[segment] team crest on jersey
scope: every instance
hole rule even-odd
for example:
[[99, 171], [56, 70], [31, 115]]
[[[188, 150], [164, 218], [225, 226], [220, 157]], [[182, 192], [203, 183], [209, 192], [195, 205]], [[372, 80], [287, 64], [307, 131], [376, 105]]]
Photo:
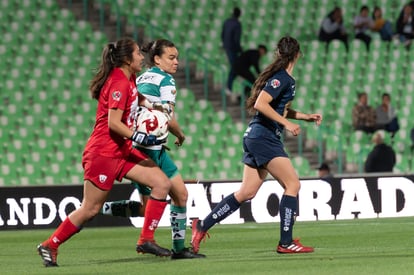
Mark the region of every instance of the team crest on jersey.
[[176, 90], [171, 90], [171, 94], [174, 95], [176, 94]]
[[116, 101], [120, 101], [122, 95], [120, 91], [114, 91], [112, 94], [112, 98]]
[[275, 89], [280, 86], [280, 81], [277, 79], [273, 79], [271, 82], [271, 86]]

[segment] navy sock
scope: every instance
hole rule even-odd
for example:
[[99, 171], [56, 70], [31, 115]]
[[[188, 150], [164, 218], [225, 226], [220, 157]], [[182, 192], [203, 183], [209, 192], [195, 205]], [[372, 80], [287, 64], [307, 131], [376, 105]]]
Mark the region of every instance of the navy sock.
[[283, 195], [281, 200], [279, 210], [280, 208], [280, 240], [279, 244], [284, 245], [291, 244], [293, 240], [292, 236], [293, 234], [294, 217], [295, 217], [297, 209], [297, 197], [287, 196], [289, 195]]
[[201, 230], [205, 232], [217, 223], [223, 220], [239, 208], [241, 204], [236, 200], [233, 193], [223, 199], [201, 223]]

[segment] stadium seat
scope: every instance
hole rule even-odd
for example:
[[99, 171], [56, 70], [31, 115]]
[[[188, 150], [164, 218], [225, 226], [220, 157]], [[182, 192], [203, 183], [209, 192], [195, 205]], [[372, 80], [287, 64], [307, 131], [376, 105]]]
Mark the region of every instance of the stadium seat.
[[[399, 45], [383, 43], [377, 37], [373, 39], [371, 51], [367, 52], [362, 41], [350, 38], [350, 51], [346, 54], [342, 42], [334, 41], [325, 53], [325, 44], [316, 40], [321, 20], [333, 7], [330, 1], [279, 1], [276, 9], [266, 9], [272, 1], [187, 1], [123, 0], [119, 1], [106, 1], [114, 15], [117, 8], [130, 23], [145, 22], [147, 39], [157, 36], [170, 36], [183, 54], [189, 46], [198, 50], [202, 56], [212, 61], [212, 73], [216, 88], [221, 87], [228, 68], [227, 60], [221, 47], [220, 34], [222, 22], [231, 14], [232, 7], [238, 5], [242, 6], [243, 42], [244, 48], [253, 47], [259, 42], [273, 49], [277, 41], [282, 35], [289, 34], [299, 38], [304, 56], [295, 68], [298, 95], [294, 102], [294, 107], [303, 112], [321, 111], [335, 135], [320, 132], [317, 127], [306, 127], [306, 146], [319, 144], [320, 139], [326, 147], [325, 154], [338, 155], [338, 142], [340, 137], [345, 148], [353, 148], [354, 143], [362, 156], [369, 141], [353, 136], [350, 121], [352, 107], [360, 88], [368, 91], [372, 105], [377, 104], [381, 93], [385, 91], [392, 92], [392, 100], [399, 114], [401, 129], [393, 141], [396, 149], [400, 154], [409, 146], [404, 140], [408, 134], [403, 128], [410, 129], [414, 124], [410, 119], [412, 100], [412, 87], [410, 79], [414, 79], [414, 54]], [[96, 67], [99, 58], [96, 54], [108, 40], [104, 34], [93, 30], [86, 21], [77, 21], [71, 11], [60, 8], [54, 0], [24, 0], [19, 2], [7, 1], [0, 2], [0, 23], [12, 18], [8, 28], [3, 30], [0, 46], [0, 80], [1, 98], [5, 104], [0, 108], [1, 142], [22, 146], [7, 155], [16, 161], [25, 161], [29, 171], [35, 170], [35, 183], [63, 183], [65, 177], [81, 183], [82, 173], [79, 157], [93, 122], [95, 103], [90, 100], [87, 90], [92, 68]], [[177, 163], [181, 163], [183, 177], [194, 178], [197, 172], [209, 178], [241, 177], [241, 139], [246, 124], [235, 124], [228, 114], [217, 112], [206, 102], [196, 102], [192, 92], [180, 87], [177, 99], [178, 120], [187, 134], [186, 146], [172, 153]], [[63, 141], [57, 153], [65, 155], [61, 161], [53, 159], [57, 166], [52, 168], [53, 175], [45, 175], [33, 168], [46, 164], [40, 152], [56, 149], [55, 139]], [[17, 171], [2, 161], [2, 169], [8, 170], [7, 174], [0, 176], [0, 184], [19, 184], [18, 175], [23, 184], [30, 184], [31, 178], [24, 174], [24, 168]], [[368, 1], [369, 5], [378, 4], [382, 6], [385, 18], [396, 18], [403, 2], [382, 0], [378, 2]], [[344, 3], [344, 15], [348, 26], [359, 8], [352, 0]], [[226, 170], [200, 160], [204, 152], [216, 156], [225, 164]], [[361, 157], [346, 151], [347, 158], [360, 169]], [[62, 130], [55, 130], [63, 124], [72, 140], [63, 138]], [[16, 133], [34, 141], [21, 145]], [[272, 51], [262, 61], [263, 67], [272, 61]], [[25, 119], [15, 120], [14, 116], [24, 114]], [[82, 139], [82, 143], [72, 142], [75, 138]], [[12, 132], [4, 129], [9, 127], [15, 127]], [[21, 74], [28, 80], [22, 83]], [[200, 62], [197, 71], [204, 67]], [[202, 172], [198, 167], [205, 167]]]
[[311, 168], [309, 162], [306, 158], [298, 156], [292, 158], [292, 163], [294, 167], [297, 172], [299, 177], [308, 176], [316, 176], [316, 170]]

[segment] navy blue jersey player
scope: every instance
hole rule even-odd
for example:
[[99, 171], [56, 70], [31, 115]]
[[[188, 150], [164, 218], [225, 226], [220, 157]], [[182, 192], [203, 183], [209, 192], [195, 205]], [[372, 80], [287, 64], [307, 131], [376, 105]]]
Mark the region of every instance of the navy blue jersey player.
[[295, 96], [295, 81], [291, 74], [300, 55], [300, 46], [297, 40], [291, 37], [284, 37], [277, 43], [276, 58], [260, 75], [253, 85], [251, 97], [247, 101], [248, 110], [255, 113], [244, 135], [243, 142], [244, 155], [243, 156], [244, 168], [242, 184], [239, 190], [223, 199], [203, 221], [196, 219], [193, 222], [192, 247], [194, 252], [198, 252], [200, 243], [205, 237], [209, 229], [215, 224], [221, 221], [239, 208], [242, 203], [255, 197], [256, 194], [269, 173], [279, 182], [284, 189], [284, 193], [280, 201], [280, 238], [276, 249], [277, 253], [307, 253], [315, 251], [312, 247], [303, 246], [298, 239], [293, 239], [293, 231], [294, 219], [297, 208], [297, 197], [300, 187], [300, 181], [283, 147], [281, 136], [284, 129], [297, 136], [301, 130], [299, 125], [287, 119], [303, 120], [320, 125], [323, 116], [319, 114], [305, 114], [291, 109], [291, 103]]

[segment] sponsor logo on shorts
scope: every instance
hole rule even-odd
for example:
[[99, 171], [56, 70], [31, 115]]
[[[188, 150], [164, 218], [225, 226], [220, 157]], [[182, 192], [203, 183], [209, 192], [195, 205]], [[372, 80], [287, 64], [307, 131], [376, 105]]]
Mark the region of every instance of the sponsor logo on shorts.
[[107, 177], [106, 175], [102, 174], [100, 174], [99, 176], [99, 180], [102, 184], [103, 183], [106, 181]]

